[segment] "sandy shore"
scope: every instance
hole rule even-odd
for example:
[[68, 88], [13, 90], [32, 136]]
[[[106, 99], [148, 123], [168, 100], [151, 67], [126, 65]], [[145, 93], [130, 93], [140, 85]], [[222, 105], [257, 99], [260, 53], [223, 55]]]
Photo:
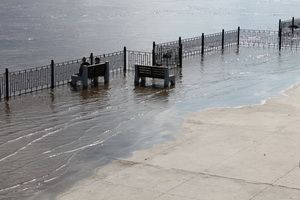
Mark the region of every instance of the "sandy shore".
[[118, 160], [100, 169], [94, 177], [76, 184], [73, 188], [58, 197], [59, 200], [141, 200], [155, 199], [160, 200], [190, 200], [194, 199], [209, 200], [271, 200], [300, 199], [300, 85], [286, 92], [286, 96], [271, 99], [262, 105], [239, 108], [212, 109], [190, 115], [183, 125], [184, 134], [182, 134], [174, 141], [159, 145], [147, 150], [135, 152], [132, 157], [124, 160]]

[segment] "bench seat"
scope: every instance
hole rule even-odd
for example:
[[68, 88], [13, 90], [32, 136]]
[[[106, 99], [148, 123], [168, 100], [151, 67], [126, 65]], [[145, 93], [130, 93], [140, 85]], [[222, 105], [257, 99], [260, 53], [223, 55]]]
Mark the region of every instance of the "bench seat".
[[97, 84], [98, 82], [98, 77], [104, 77], [104, 83], [107, 84], [109, 83], [109, 63], [108, 62], [101, 64], [89, 65], [83, 66], [83, 69], [82, 76], [80, 76], [77, 74], [72, 75], [71, 78], [71, 82], [70, 82], [73, 87], [75, 87], [77, 86], [77, 82], [80, 81], [82, 82], [82, 86], [85, 88], [89, 87], [88, 86], [88, 81], [89, 79], [93, 79], [94, 80], [94, 84]]
[[147, 77], [150, 78], [164, 79], [164, 87], [168, 87], [171, 82], [171, 85], [175, 85], [175, 77], [174, 75], [170, 75], [169, 68], [160, 66], [153, 66], [139, 65], [135, 65], [135, 85], [139, 85], [140, 83], [140, 78], [141, 80], [141, 84], [144, 85]]

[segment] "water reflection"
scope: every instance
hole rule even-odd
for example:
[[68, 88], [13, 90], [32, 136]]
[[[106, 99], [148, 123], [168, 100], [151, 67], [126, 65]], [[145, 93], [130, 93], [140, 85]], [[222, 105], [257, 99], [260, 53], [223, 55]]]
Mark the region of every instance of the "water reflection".
[[50, 94], [50, 102], [49, 106], [52, 111], [55, 110], [55, 93], [53, 89], [51, 89]]
[[11, 112], [11, 110], [10, 105], [8, 101], [5, 101], [5, 112], [7, 116], [10, 116]]

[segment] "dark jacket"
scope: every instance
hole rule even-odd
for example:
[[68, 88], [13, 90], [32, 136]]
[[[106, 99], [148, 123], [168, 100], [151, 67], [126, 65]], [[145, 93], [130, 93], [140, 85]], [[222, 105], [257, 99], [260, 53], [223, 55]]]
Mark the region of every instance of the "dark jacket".
[[83, 70], [83, 66], [87, 65], [91, 65], [87, 62], [85, 62], [81, 64], [79, 70], [79, 74], [77, 75], [82, 76]]

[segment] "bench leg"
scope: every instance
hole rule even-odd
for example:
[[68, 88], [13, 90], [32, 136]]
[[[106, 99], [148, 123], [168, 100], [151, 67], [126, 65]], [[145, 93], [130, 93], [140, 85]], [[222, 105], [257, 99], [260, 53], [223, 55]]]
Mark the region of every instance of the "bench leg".
[[81, 76], [82, 82], [82, 84], [83, 88], [87, 88], [88, 86], [88, 68], [89, 67], [85, 66], [83, 68], [82, 78]]
[[93, 79], [93, 83], [95, 87], [96, 86], [98, 85], [98, 77], [96, 77]]
[[135, 75], [135, 79], [134, 82], [135, 86], [138, 86], [139, 84], [139, 79], [140, 79], [138, 75]]
[[164, 83], [164, 87], [168, 87], [169, 85], [170, 79], [169, 75], [169, 71], [167, 68], [165, 71]]
[[73, 87], [77, 87], [78, 76], [71, 76], [71, 86]]
[[146, 77], [142, 77], [141, 80], [141, 85], [144, 86], [146, 85]]
[[169, 85], [169, 78], [165, 78], [164, 81], [164, 87], [168, 87]]
[[171, 86], [175, 86], [175, 76], [170, 76], [170, 78]]
[[135, 65], [135, 77], [134, 82], [135, 86], [138, 86], [139, 84], [139, 80], [138, 67], [139, 66]]
[[109, 83], [109, 78], [110, 80], [109, 74], [110, 76], [110, 71], [109, 62], [104, 63], [106, 64], [105, 74], [104, 79], [104, 83], [107, 84]]
[[106, 75], [105, 73], [104, 80], [104, 84], [108, 84], [109, 82], [109, 73], [107, 73]]

